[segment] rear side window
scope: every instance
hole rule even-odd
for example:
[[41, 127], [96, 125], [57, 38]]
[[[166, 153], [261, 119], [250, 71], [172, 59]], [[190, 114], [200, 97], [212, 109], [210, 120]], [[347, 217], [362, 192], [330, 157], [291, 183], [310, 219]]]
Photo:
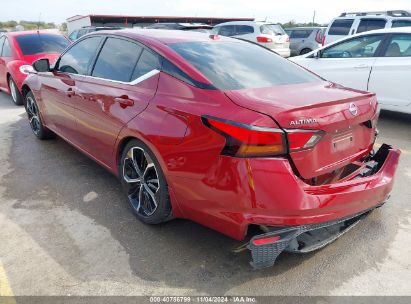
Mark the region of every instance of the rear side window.
[[290, 36], [290, 38], [299, 39], [308, 38], [311, 34], [313, 30], [293, 30]]
[[226, 36], [234, 36], [235, 34], [235, 25], [227, 25], [225, 26], [221, 26], [219, 31], [219, 35]]
[[10, 57], [12, 56], [12, 52], [11, 49], [10, 44], [7, 37], [5, 37], [5, 40], [3, 45], [2, 56], [5, 57]]
[[352, 19], [336, 19], [332, 24], [329, 30], [328, 35], [348, 35], [354, 20]]
[[357, 33], [379, 29], [381, 29], [385, 27], [386, 21], [385, 19], [362, 19], [360, 22], [359, 27], [358, 25]]
[[24, 55], [28, 55], [54, 53], [60, 53], [69, 45], [69, 41], [64, 37], [60, 35], [48, 34], [30, 34], [28, 35], [18, 36], [15, 38], [21, 50]]
[[260, 27], [260, 31], [262, 34], [273, 35], [282, 35], [286, 34], [282, 27], [280, 25], [276, 24], [265, 24], [261, 26]]
[[59, 61], [58, 66], [58, 70], [62, 72], [70, 73], [75, 74], [87, 75], [91, 63], [94, 58], [101, 41], [101, 37], [92, 37], [82, 40], [73, 46], [63, 55]]
[[252, 26], [244, 25], [236, 25], [236, 35], [243, 35], [247, 34], [254, 33], [254, 28]]
[[108, 38], [105, 43], [98, 57], [91, 76], [112, 80], [126, 82], [130, 82], [133, 71], [141, 52], [143, 48], [135, 43], [126, 40], [114, 38]]
[[393, 28], [402, 27], [406, 27], [411, 26], [411, 20], [393, 20], [392, 22], [392, 26]]
[[88, 33], [87, 29], [82, 29], [78, 31], [77, 39], [83, 36]]
[[396, 34], [392, 36], [390, 43], [387, 48], [385, 52], [384, 57], [410, 57], [411, 55], [411, 35], [409, 34]]
[[245, 42], [189, 42], [187, 43], [180, 43], [170, 44], [170, 47], [178, 53], [212, 82], [215, 87], [220, 90], [233, 90], [268, 87], [279, 85], [293, 84], [320, 81], [320, 78], [300, 67], [277, 55], [273, 52], [257, 45]]
[[150, 52], [151, 51], [144, 50], [139, 59], [132, 76], [132, 80], [134, 80], [154, 70], [159, 70], [160, 68], [160, 60], [158, 56]]

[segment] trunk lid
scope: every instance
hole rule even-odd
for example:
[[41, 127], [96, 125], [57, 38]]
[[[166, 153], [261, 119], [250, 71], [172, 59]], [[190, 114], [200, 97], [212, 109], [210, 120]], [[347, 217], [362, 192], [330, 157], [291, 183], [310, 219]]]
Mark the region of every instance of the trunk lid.
[[267, 88], [230, 91], [224, 92], [237, 105], [271, 116], [282, 129], [320, 130], [324, 132], [321, 139], [313, 148], [290, 153], [291, 158], [297, 170], [303, 179], [309, 179], [332, 172], [360, 159], [370, 151], [374, 142], [377, 105], [374, 94], [346, 88], [329, 82], [319, 81], [320, 82], [291, 85], [285, 85]]

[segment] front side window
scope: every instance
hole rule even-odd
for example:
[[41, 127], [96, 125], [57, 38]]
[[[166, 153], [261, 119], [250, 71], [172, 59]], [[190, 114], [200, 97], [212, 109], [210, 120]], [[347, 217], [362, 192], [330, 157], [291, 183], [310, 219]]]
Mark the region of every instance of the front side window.
[[352, 19], [336, 19], [332, 24], [329, 30], [328, 35], [348, 35], [349, 33], [354, 20]]
[[0, 58], [2, 55], [2, 51], [5, 38], [4, 36], [2, 37], [0, 37]]
[[10, 57], [12, 56], [12, 52], [9, 41], [7, 37], [5, 37], [5, 41], [4, 41], [2, 53], [2, 57]]
[[31, 55], [40, 54], [55, 53], [59, 53], [63, 52], [65, 48], [69, 45], [69, 42], [64, 36], [52, 34], [30, 34], [28, 35], [17, 36], [16, 39], [17, 42], [23, 55]]
[[133, 72], [135, 66], [142, 50], [142, 47], [135, 43], [122, 39], [112, 38], [108, 38], [105, 43], [98, 57], [91, 76], [130, 83]]
[[393, 35], [389, 44], [384, 54], [384, 57], [411, 57], [411, 35], [409, 34], [397, 34]]
[[220, 90], [235, 90], [268, 87], [278, 85], [282, 85], [321, 81], [318, 77], [302, 68], [277, 55], [273, 52], [257, 45], [245, 42], [237, 41], [232, 42], [191, 42], [170, 44], [168, 45], [210, 80], [215, 87]]
[[393, 20], [392, 23], [392, 28], [403, 27], [410, 27], [411, 25], [411, 20]]
[[87, 75], [91, 64], [94, 58], [101, 41], [101, 37], [97, 36], [96, 37], [92, 37], [82, 40], [76, 44], [71, 47], [60, 59], [58, 65], [58, 70], [62, 72], [70, 73], [74, 74]]
[[373, 57], [384, 36], [382, 35], [368, 35], [354, 38], [349, 40], [332, 46], [325, 49], [321, 52], [321, 58], [352, 58], [369, 57]]
[[360, 22], [359, 27], [358, 25], [357, 33], [379, 29], [380, 29], [384, 28], [386, 24], [386, 20], [384, 19], [362, 19]]
[[158, 56], [150, 52], [151, 51], [144, 50], [140, 57], [133, 73], [132, 78], [134, 80], [152, 71], [153, 70], [159, 70], [160, 68], [160, 61]]
[[243, 35], [247, 34], [254, 33], [254, 28], [252, 26], [244, 25], [237, 25], [236, 28], [236, 35]]
[[69, 39], [73, 41], [77, 39], [77, 37], [78, 31], [75, 31], [71, 33], [69, 37]]

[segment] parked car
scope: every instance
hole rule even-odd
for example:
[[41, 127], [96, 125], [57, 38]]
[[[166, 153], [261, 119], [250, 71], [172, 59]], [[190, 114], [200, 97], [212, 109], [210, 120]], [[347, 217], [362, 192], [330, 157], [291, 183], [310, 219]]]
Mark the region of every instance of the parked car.
[[23, 105], [23, 98], [21, 94], [21, 89], [23, 82], [32, 68], [31, 64], [39, 58], [48, 58], [52, 63], [71, 42], [61, 34], [47, 31], [24, 31], [22, 32], [9, 32], [0, 35], [0, 90], [11, 94], [13, 102], [17, 105]]
[[249, 226], [259, 227], [264, 231], [252, 237], [248, 247], [251, 251], [255, 268], [270, 266], [284, 249], [293, 252], [306, 252], [325, 246], [374, 209], [387, 201], [401, 151], [385, 144], [376, 153], [372, 152], [376, 134], [377, 104], [374, 94], [345, 88], [326, 81], [261, 46], [236, 39], [190, 32], [145, 29], [137, 31], [117, 31], [93, 33], [82, 38], [68, 48], [52, 68], [46, 58], [32, 64], [37, 74], [31, 74], [24, 85], [28, 118], [34, 134], [41, 140], [58, 134], [120, 178], [127, 200], [138, 219], [148, 224], [157, 224], [175, 218], [188, 218], [239, 240], [245, 239]]
[[69, 39], [72, 41], [74, 41], [87, 34], [93, 32], [97, 31], [110, 30], [118, 30], [123, 28], [121, 27], [111, 27], [103, 26], [99, 27], [93, 26], [88, 26], [75, 30], [69, 34]]
[[325, 45], [348, 36], [368, 31], [386, 28], [394, 28], [411, 26], [411, 12], [400, 10], [394, 11], [364, 12], [343, 13], [338, 17], [332, 20], [332, 21], [328, 26], [323, 41], [323, 45]]
[[210, 33], [213, 27], [209, 25], [200, 23], [155, 23], [145, 27], [148, 29], [163, 29], [176, 30], [191, 31], [207, 33]]
[[213, 34], [244, 39], [271, 49], [283, 57], [290, 57], [290, 44], [288, 36], [281, 26], [282, 25], [264, 22], [244, 21], [234, 21], [219, 24], [214, 27], [212, 31]]
[[406, 27], [372, 31], [348, 37], [321, 48], [317, 50], [299, 57], [293, 57], [292, 60], [323, 77], [328, 80], [338, 83], [347, 87], [375, 92], [381, 109], [407, 113], [411, 114], [411, 97], [408, 88], [411, 77], [411, 27]]
[[291, 56], [302, 55], [310, 52], [322, 46], [322, 41], [325, 29], [325, 27], [297, 27], [295, 28], [289, 28], [285, 29], [285, 33], [286, 32], [290, 38], [290, 44]]

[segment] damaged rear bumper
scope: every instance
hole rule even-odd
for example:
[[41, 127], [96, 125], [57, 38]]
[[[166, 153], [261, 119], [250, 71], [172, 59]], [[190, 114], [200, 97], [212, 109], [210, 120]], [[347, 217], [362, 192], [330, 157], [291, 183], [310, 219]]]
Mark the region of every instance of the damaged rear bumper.
[[[313, 195], [320, 196], [326, 195], [331, 192], [335, 197], [345, 201], [345, 204], [349, 204], [350, 200], [344, 200], [348, 199], [346, 191], [355, 185], [357, 193], [366, 192], [366, 196], [370, 196], [369, 200], [363, 199], [363, 209], [357, 210], [351, 213], [338, 218], [322, 222], [303, 223], [299, 225], [282, 227], [271, 226], [268, 232], [261, 235], [254, 236], [250, 241], [247, 247], [251, 251], [252, 257], [251, 265], [255, 268], [260, 268], [272, 266], [279, 255], [282, 251], [297, 252], [308, 252], [321, 248], [333, 241], [346, 232], [362, 219], [372, 210], [380, 206], [385, 202], [392, 187], [392, 179], [399, 157], [400, 151], [392, 148], [391, 146], [384, 144], [373, 156], [361, 172], [350, 180], [340, 184], [336, 184], [328, 186], [314, 187], [307, 191]], [[379, 201], [372, 199], [372, 191], [378, 189], [387, 194]], [[361, 186], [364, 182], [366, 186]]]

